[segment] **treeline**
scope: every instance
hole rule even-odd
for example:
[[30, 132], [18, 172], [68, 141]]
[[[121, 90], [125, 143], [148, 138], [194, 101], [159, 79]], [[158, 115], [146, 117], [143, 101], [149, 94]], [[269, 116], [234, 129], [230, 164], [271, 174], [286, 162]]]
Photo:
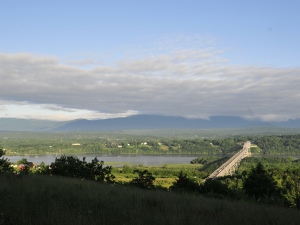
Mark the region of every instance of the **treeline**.
[[16, 136], [10, 137], [2, 137], [0, 144], [6, 151], [8, 155], [43, 154], [68, 154], [75, 153], [80, 154], [87, 153], [110, 154], [216, 154], [231, 153], [241, 148], [240, 139], [235, 139], [231, 138], [216, 140], [200, 139], [192, 140], [170, 139], [161, 139], [137, 136], [116, 136], [104, 135], [100, 136], [94, 133], [81, 135], [77, 134], [63, 134], [59, 136], [52, 134], [48, 137], [40, 134], [36, 137], [29, 136], [21, 138]]
[[276, 136], [278, 135], [270, 136], [265, 136], [258, 138], [253, 137], [248, 139], [258, 146], [257, 148], [258, 152], [264, 154], [264, 155], [273, 154], [281, 154], [286, 155], [299, 154], [300, 152], [300, 135], [299, 134], [295, 135], [284, 135]]
[[284, 155], [291, 155], [300, 154], [300, 135], [277, 135], [258, 137], [253, 136], [247, 137], [237, 137], [218, 139], [168, 139], [139, 136], [117, 134], [79, 133], [72, 133], [50, 134], [45, 133], [35, 136], [21, 133], [19, 138], [16, 134], [9, 136], [9, 134], [1, 134], [0, 146], [4, 148], [8, 155], [43, 154], [69, 154], [73, 153], [82, 154], [86, 153], [109, 154], [205, 154], [209, 155], [216, 154], [227, 154], [231, 155], [238, 151], [242, 146], [244, 142], [248, 140], [252, 142], [251, 152], [255, 154], [267, 155], [271, 154]]

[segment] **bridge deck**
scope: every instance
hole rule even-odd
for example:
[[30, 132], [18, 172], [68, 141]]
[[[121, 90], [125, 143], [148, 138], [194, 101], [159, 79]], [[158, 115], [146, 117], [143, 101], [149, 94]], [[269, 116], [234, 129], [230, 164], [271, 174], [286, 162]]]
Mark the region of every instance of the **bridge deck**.
[[223, 164], [217, 169], [212, 173], [210, 175], [208, 178], [214, 178], [223, 176], [231, 174], [232, 172], [236, 170], [237, 166], [243, 158], [244, 158], [250, 155], [250, 154], [249, 150], [251, 146], [251, 142], [249, 141], [248, 141], [244, 143], [243, 148], [227, 161]]

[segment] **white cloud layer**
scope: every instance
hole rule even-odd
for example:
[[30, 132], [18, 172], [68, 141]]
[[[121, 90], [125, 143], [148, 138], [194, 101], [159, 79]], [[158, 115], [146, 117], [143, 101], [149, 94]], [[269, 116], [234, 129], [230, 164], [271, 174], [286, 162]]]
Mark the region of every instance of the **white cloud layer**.
[[[201, 118], [206, 118], [216, 115], [234, 115], [265, 120], [283, 120], [300, 117], [300, 68], [284, 68], [232, 65], [227, 60], [220, 57], [221, 51], [209, 48], [200, 50], [187, 49], [174, 51], [169, 54], [164, 54], [141, 59], [120, 60], [113, 66], [99, 66], [89, 70], [73, 65], [62, 65], [57, 58], [48, 56], [39, 56], [26, 53], [14, 54], [0, 54], [0, 109], [2, 117], [23, 116], [47, 119], [66, 120], [78, 118], [87, 118], [91, 119], [124, 116], [140, 113], [170, 115]], [[11, 108], [24, 105], [28, 107], [26, 113], [17, 113]]]

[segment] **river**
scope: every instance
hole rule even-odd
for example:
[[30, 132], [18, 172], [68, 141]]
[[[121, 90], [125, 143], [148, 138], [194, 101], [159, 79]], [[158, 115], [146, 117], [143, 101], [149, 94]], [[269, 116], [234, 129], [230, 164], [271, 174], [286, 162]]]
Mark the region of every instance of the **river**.
[[[194, 159], [200, 157], [214, 156], [215, 157], [222, 157], [226, 156], [221, 154], [213, 155], [118, 155], [96, 154], [80, 154], [76, 155], [72, 155], [78, 157], [81, 161], [85, 156], [87, 162], [89, 162], [96, 157], [100, 160], [104, 161], [105, 165], [119, 166], [123, 166], [124, 164], [135, 165], [142, 164], [146, 166], [151, 166], [169, 164], [188, 164]], [[27, 158], [27, 161], [32, 162], [36, 164], [40, 164], [42, 162], [49, 165], [56, 160], [54, 159], [61, 156], [58, 155], [40, 155], [36, 156], [3, 156], [14, 163], [18, 161], [23, 158]], [[281, 157], [285, 158], [289, 156], [296, 158], [300, 158], [300, 155], [255, 155], [255, 154], [251, 157]]]
[[[85, 154], [83, 155], [73, 155], [82, 160], [86, 156], [86, 161], [90, 162], [96, 156], [98, 160], [103, 160], [106, 165], [121, 166], [125, 164], [134, 165], [142, 164], [146, 166], [162, 165], [167, 164], [189, 164], [191, 160], [202, 156], [198, 155], [115, 155], [93, 154]], [[58, 155], [40, 155], [36, 156], [4, 156], [14, 163], [18, 161], [23, 158], [27, 158], [27, 161], [32, 162], [39, 165], [42, 161], [46, 164], [50, 164], [55, 161], [55, 157], [61, 157]]]

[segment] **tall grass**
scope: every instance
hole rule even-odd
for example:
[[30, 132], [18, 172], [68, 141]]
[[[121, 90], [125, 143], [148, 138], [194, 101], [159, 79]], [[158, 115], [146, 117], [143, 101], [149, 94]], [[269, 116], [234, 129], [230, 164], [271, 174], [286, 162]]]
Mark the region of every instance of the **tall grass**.
[[149, 191], [126, 186], [112, 185], [53, 176], [33, 175], [14, 176], [2, 174], [0, 178], [0, 224], [28, 225], [43, 224], [70, 224], [74, 225], [85, 224], [126, 224], [130, 225], [141, 224], [168, 224], [172, 225], [181, 224], [197, 225], [202, 224], [210, 225], [219, 224], [243, 225], [252, 224], [270, 224], [274, 225], [281, 224], [298, 225], [300, 220], [300, 215], [299, 211], [284, 208], [244, 202], [231, 202], [222, 200], [207, 198], [199, 195], [161, 191]]

